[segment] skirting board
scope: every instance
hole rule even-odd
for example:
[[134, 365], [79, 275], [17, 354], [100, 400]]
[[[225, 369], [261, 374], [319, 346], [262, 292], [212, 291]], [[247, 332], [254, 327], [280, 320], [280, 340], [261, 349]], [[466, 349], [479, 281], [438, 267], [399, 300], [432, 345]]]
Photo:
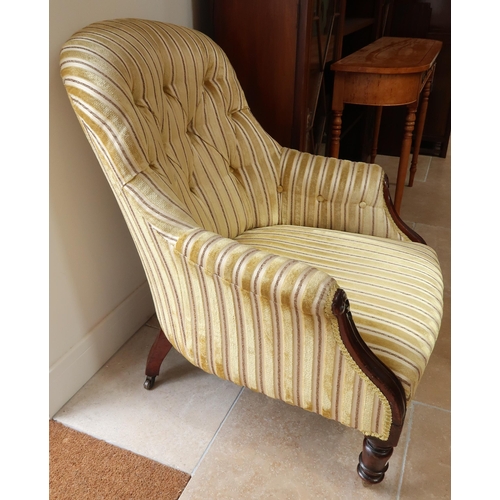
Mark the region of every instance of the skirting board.
[[147, 282], [138, 288], [110, 313], [97, 325], [77, 344], [52, 366], [49, 371], [49, 419], [53, 417], [57, 411], [79, 391], [83, 386], [147, 321], [155, 312], [152, 298], [149, 286]]

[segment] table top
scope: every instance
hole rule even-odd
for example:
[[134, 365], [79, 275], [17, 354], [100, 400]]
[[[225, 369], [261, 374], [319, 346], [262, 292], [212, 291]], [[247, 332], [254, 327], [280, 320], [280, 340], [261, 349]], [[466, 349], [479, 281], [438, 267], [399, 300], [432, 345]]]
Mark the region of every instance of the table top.
[[331, 70], [336, 71], [362, 73], [395, 74], [421, 73], [428, 70], [435, 61], [442, 47], [441, 41], [427, 39], [392, 37], [383, 37], [331, 65]]

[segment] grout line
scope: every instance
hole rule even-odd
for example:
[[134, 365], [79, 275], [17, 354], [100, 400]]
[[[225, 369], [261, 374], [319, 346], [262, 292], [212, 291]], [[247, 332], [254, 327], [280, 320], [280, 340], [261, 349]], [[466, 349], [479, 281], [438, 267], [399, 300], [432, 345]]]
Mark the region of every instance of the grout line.
[[416, 405], [419, 405], [434, 409], [443, 411], [449, 413], [451, 413], [451, 410], [446, 409], [439, 407], [438, 406], [413, 400], [412, 403]]
[[145, 326], [146, 326], [157, 329], [161, 329], [161, 325], [160, 327], [159, 324], [153, 324], [159, 320], [155, 319], [152, 319], [156, 317], [156, 315], [153, 315], [152, 317], [148, 319], [144, 325]]
[[400, 500], [401, 492], [403, 481], [405, 469], [407, 454], [411, 437], [411, 433], [413, 421], [414, 410], [414, 406], [412, 401], [411, 409], [409, 417], [407, 424], [407, 433], [408, 433], [405, 445], [403, 454], [403, 458], [401, 472], [396, 496], [396, 500]]
[[217, 429], [202, 455], [195, 466], [190, 475], [193, 477], [201, 463], [205, 457], [212, 445], [229, 416], [240, 397], [243, 391], [244, 387], [242, 387], [234, 401], [231, 405], [227, 413]]
[[402, 466], [401, 471], [396, 498], [396, 500], [400, 500], [401, 496], [401, 492], [406, 464], [406, 460], [410, 442], [411, 438], [411, 434], [413, 422], [414, 412], [415, 405], [419, 405], [443, 411], [451, 414], [451, 411], [432, 405], [416, 401], [412, 401], [411, 408], [408, 418], [407, 424], [407, 433], [408, 433], [404, 449], [403, 456]]
[[431, 167], [432, 159], [434, 157], [430, 156], [425, 175], [423, 181], [424, 182], [426, 182], [428, 177], [429, 172]]

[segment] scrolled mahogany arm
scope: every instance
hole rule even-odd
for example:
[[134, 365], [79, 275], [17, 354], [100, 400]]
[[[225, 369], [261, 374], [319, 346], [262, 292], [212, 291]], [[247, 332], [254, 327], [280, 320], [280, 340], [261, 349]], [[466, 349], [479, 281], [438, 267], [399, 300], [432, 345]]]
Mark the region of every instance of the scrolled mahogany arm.
[[404, 390], [398, 378], [370, 349], [360, 335], [353, 320], [347, 295], [343, 289], [338, 289], [332, 301], [332, 311], [338, 320], [341, 339], [355, 362], [388, 400], [392, 413], [392, 420], [390, 434], [387, 441], [376, 440], [389, 446], [396, 446], [403, 426], [406, 412], [406, 399]]
[[417, 233], [408, 226], [401, 218], [396, 211], [391, 198], [389, 187], [389, 179], [386, 173], [384, 176], [383, 189], [384, 200], [385, 200], [387, 207], [392, 218], [397, 226], [411, 241], [426, 244], [425, 240]]

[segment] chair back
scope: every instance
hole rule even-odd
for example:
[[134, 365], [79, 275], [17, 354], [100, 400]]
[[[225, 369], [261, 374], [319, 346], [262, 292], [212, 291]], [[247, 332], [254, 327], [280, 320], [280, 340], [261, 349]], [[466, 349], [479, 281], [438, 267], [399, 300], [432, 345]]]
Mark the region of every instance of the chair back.
[[262, 129], [251, 113], [232, 67], [223, 51], [209, 38], [201, 33], [181, 27], [152, 21], [132, 19], [121, 19], [92, 24], [75, 34], [64, 46], [61, 53], [61, 74], [73, 107], [119, 202], [132, 203], [140, 213], [175, 239], [189, 227], [199, 227], [230, 238], [254, 227], [278, 223], [277, 170], [281, 149]]

